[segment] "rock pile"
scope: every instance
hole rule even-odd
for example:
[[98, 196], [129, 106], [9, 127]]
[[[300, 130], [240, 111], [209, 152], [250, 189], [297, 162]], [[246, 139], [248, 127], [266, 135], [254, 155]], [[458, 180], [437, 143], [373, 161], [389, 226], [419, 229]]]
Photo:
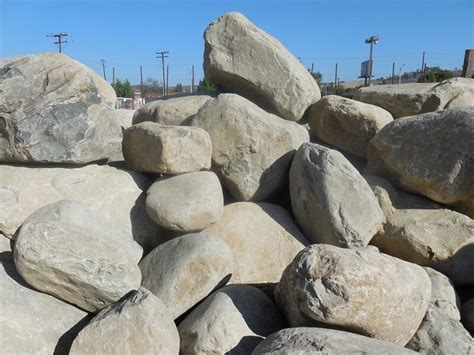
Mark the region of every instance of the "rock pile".
[[81, 64], [61, 54], [48, 54], [0, 59], [0, 271], [0, 352], [11, 354], [299, 354], [303, 353], [474, 354], [474, 300], [466, 290], [474, 284], [474, 106], [472, 79], [452, 79], [436, 85], [371, 87], [360, 90], [358, 101], [336, 96], [321, 97], [318, 85], [308, 72], [280, 42], [237, 13], [228, 13], [211, 23], [205, 32], [204, 68], [207, 79], [219, 88], [220, 94], [177, 97], [148, 104], [133, 115], [112, 109], [115, 94], [108, 84]]

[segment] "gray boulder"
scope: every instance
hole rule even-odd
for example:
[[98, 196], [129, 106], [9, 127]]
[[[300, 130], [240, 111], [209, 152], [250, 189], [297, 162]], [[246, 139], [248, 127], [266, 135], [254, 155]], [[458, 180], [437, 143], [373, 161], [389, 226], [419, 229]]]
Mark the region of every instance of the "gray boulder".
[[433, 87], [432, 91], [435, 95], [437, 99], [436, 102], [438, 105], [437, 110], [448, 108], [467, 108], [469, 107], [474, 108], [474, 79], [458, 77], [446, 80]]
[[122, 150], [127, 166], [136, 171], [155, 173], [172, 174], [177, 174], [202, 170], [210, 168], [212, 148], [209, 136], [204, 130], [193, 127], [167, 126], [152, 122], [144, 122], [132, 126], [125, 131], [122, 144]]
[[460, 310], [460, 301], [453, 284], [445, 275], [429, 267], [424, 267], [425, 270], [430, 278], [432, 287], [431, 298], [430, 303], [439, 309], [444, 314], [457, 321], [461, 319], [459, 308]]
[[257, 344], [265, 337], [283, 328], [285, 323], [276, 307], [264, 293], [253, 287], [246, 285], [231, 285], [220, 289], [211, 295], [185, 318], [178, 327], [181, 341], [180, 354], [240, 354], [245, 355], [250, 354]]
[[164, 304], [148, 290], [141, 288], [136, 291], [132, 291], [119, 301], [107, 307], [94, 317], [86, 327], [82, 329], [72, 345], [70, 355], [95, 354], [99, 355], [106, 354], [122, 354], [126, 355], [141, 354], [179, 354], [179, 335], [174, 320]]
[[395, 184], [408, 191], [423, 195], [435, 201], [452, 206], [461, 212], [474, 218], [474, 185], [471, 180], [474, 175], [474, 108], [472, 109], [451, 109], [433, 113], [428, 113], [416, 116], [406, 117], [402, 120], [396, 120], [388, 124], [377, 134], [370, 144], [368, 154], [369, 172], [389, 177]]
[[275, 298], [280, 309], [285, 315], [291, 327], [325, 325], [332, 328], [350, 331], [403, 346], [413, 337], [425, 314], [431, 295], [431, 284], [427, 273], [419, 266], [379, 253], [362, 249], [352, 250], [321, 244], [316, 244], [307, 247], [297, 255], [293, 262], [288, 266], [275, 290]]
[[189, 234], [171, 240], [157, 247], [140, 262], [140, 267], [143, 277], [142, 286], [148, 289], [163, 301], [174, 319], [180, 316], [207, 296], [216, 288], [225, 284], [232, 274], [234, 263], [232, 251], [226, 243], [220, 239], [202, 234]]
[[212, 99], [212, 97], [208, 95], [191, 95], [186, 96], [153, 101], [138, 109], [135, 113], [132, 120], [133, 124], [136, 124], [147, 121], [153, 122], [165, 125], [180, 125], [187, 119], [197, 113], [201, 106], [208, 101]]
[[309, 240], [314, 243], [322, 243], [351, 248], [358, 247], [365, 247], [381, 226], [383, 214], [370, 187], [364, 179], [341, 153], [314, 143], [305, 143], [298, 150], [294, 157], [290, 172], [290, 191], [292, 208], [298, 223]]
[[0, 112], [0, 119], [3, 123], [0, 139], [0, 161], [7, 162], [48, 163], [66, 163], [81, 164], [113, 157], [120, 149], [122, 133], [113, 108], [116, 98], [113, 88], [90, 69], [63, 54], [57, 53], [44, 53], [36, 55], [28, 55], [0, 59], [0, 101], [2, 105]]
[[204, 129], [209, 133], [212, 143], [212, 166], [224, 185], [234, 198], [240, 201], [260, 201], [266, 199], [286, 185], [288, 180], [288, 170], [295, 150], [303, 143], [309, 141], [309, 136], [307, 130], [296, 123], [287, 121], [266, 112], [248, 100], [235, 94], [221, 94], [215, 99], [207, 102], [190, 121], [190, 125]]
[[216, 175], [212, 172], [195, 172], [167, 178], [162, 178], [154, 183], [147, 192], [146, 207], [147, 213], [156, 223], [165, 228], [172, 230], [183, 232], [192, 232], [201, 230], [213, 223], [219, 221], [222, 216], [224, 202], [222, 188]]
[[318, 85], [303, 65], [277, 40], [256, 26], [240, 13], [232, 12], [224, 15], [209, 25], [204, 34], [205, 45], [204, 62], [204, 71], [207, 79], [225, 92], [235, 92], [255, 102], [268, 111], [290, 120], [296, 121], [300, 119], [311, 104], [319, 100], [321, 96]]

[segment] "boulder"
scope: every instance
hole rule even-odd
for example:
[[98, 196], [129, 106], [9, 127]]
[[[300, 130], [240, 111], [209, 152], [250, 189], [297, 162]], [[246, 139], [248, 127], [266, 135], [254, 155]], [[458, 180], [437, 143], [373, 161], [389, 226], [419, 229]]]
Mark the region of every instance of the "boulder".
[[321, 96], [317, 83], [303, 65], [277, 40], [256, 26], [240, 13], [232, 12], [225, 14], [209, 25], [204, 34], [205, 45], [204, 62], [204, 71], [206, 79], [225, 92], [234, 92], [255, 102], [268, 111], [276, 114], [289, 120], [296, 121], [300, 119], [311, 104], [319, 100]]
[[282, 207], [267, 203], [238, 202], [230, 204], [224, 207], [224, 212], [221, 220], [205, 229], [203, 233], [220, 238], [230, 246], [235, 256], [235, 267], [230, 283], [246, 283], [253, 284], [278, 282], [285, 268], [304, 247], [309, 244], [304, 236], [295, 224], [289, 213]]
[[216, 288], [225, 284], [232, 274], [234, 263], [232, 251], [227, 244], [220, 239], [203, 234], [189, 234], [171, 240], [157, 247], [140, 262], [140, 267], [143, 277], [142, 286], [148, 289], [163, 301], [174, 319], [179, 317], [207, 296]]
[[474, 340], [464, 328], [460, 322], [456, 321], [444, 314], [437, 308], [430, 304], [422, 323], [416, 333], [406, 346], [407, 348], [423, 354], [430, 354], [443, 355], [450, 354], [454, 355], [461, 354], [474, 354]]
[[17, 270], [27, 283], [36, 289], [78, 306], [83, 309], [91, 312], [95, 312], [116, 301], [131, 290], [140, 287], [141, 277], [140, 270], [137, 264], [135, 255], [123, 247], [123, 244], [98, 230], [67, 223], [51, 221], [35, 221], [23, 224], [16, 239], [14, 251], [14, 259]]
[[297, 221], [308, 239], [313, 243], [324, 243], [348, 248], [365, 247], [381, 226], [383, 214], [370, 187], [364, 179], [341, 153], [314, 143], [305, 143], [300, 147], [295, 155], [290, 171], [290, 186], [291, 204]]
[[190, 121], [190, 125], [202, 128], [208, 132], [211, 138], [213, 148], [212, 155], [212, 166], [224, 185], [234, 198], [240, 201], [245, 200], [260, 201], [268, 198], [286, 185], [288, 180], [288, 170], [295, 150], [303, 143], [309, 141], [309, 136], [307, 130], [296, 123], [287, 121], [266, 112], [248, 100], [235, 94], [221, 94], [215, 99], [207, 102]]
[[474, 298], [471, 298], [470, 300], [464, 303], [463, 304], [461, 310], [461, 321], [463, 325], [473, 336], [474, 332]]
[[139, 354], [179, 354], [179, 335], [173, 319], [166, 307], [159, 299], [146, 289], [141, 288], [136, 291], [132, 291], [117, 302], [109, 306], [96, 315], [86, 327], [82, 329], [72, 345], [70, 355], [95, 354], [122, 354], [126, 355]]
[[311, 354], [361, 354], [374, 355], [383, 354], [388, 355], [411, 354], [417, 354], [415, 352], [387, 342], [367, 337], [352, 333], [329, 329], [319, 328], [291, 328], [283, 329], [270, 335], [258, 345], [251, 355], [276, 354], [294, 355]]
[[36, 291], [29, 287], [15, 269], [10, 244], [10, 240], [0, 235], [0, 292], [1, 296], [0, 309], [0, 349], [3, 354], [36, 354], [47, 355], [55, 353], [60, 354], [67, 354], [70, 346], [79, 330], [88, 323], [87, 313], [52, 296]]
[[122, 150], [127, 166], [136, 171], [155, 173], [172, 174], [177, 174], [202, 170], [210, 168], [212, 148], [209, 136], [203, 129], [192, 127], [167, 126], [152, 122], [144, 122], [132, 126], [125, 131], [122, 144]]
[[454, 109], [408, 117], [388, 124], [377, 134], [370, 144], [368, 152], [369, 172], [389, 177], [391, 181], [400, 187], [408, 191], [423, 195], [437, 202], [449, 205], [474, 218], [474, 185], [471, 180], [474, 175], [474, 109]]
[[122, 133], [113, 108], [116, 98], [113, 88], [104, 80], [87, 67], [61, 53], [43, 53], [36, 55], [30, 55], [4, 58], [0, 60], [0, 101], [2, 105], [0, 116], [2, 131], [0, 138], [0, 161], [7, 162], [46, 163], [65, 163], [80, 164], [110, 158], [120, 151]]
[[141, 174], [108, 166], [90, 165], [76, 168], [19, 166], [0, 165], [0, 232], [11, 237], [27, 217], [34, 211], [45, 205], [61, 200], [74, 200], [79, 201], [93, 211], [101, 214], [134, 239], [146, 250], [150, 250], [158, 244], [158, 232], [153, 222], [145, 212], [145, 192], [150, 184], [150, 180]]
[[320, 244], [306, 247], [287, 268], [275, 290], [275, 298], [280, 309], [285, 315], [291, 327], [324, 325], [331, 328], [350, 331], [403, 346], [413, 337], [424, 316], [431, 296], [431, 284], [427, 273], [419, 266], [383, 254], [361, 249], [355, 250], [340, 248], [329, 245]]
[[208, 101], [212, 99], [212, 97], [208, 95], [191, 95], [166, 99], [161, 99], [153, 101], [138, 109], [135, 113], [132, 120], [133, 124], [136, 124], [147, 121], [153, 122], [165, 125], [180, 125], [187, 119], [197, 113], [201, 106]]
[[432, 88], [432, 91], [436, 97], [437, 110], [441, 110], [447, 108], [467, 108], [469, 107], [474, 108], [474, 79], [458, 77], [445, 80]]
[[155, 182], [147, 192], [146, 207], [147, 213], [156, 223], [165, 228], [172, 230], [183, 232], [192, 232], [201, 230], [209, 225], [218, 221], [222, 215], [224, 202], [222, 188], [216, 175], [212, 172], [195, 172], [167, 178], [163, 178]]
[[431, 298], [430, 303], [439, 309], [444, 314], [457, 321], [461, 319], [459, 308], [460, 310], [460, 301], [453, 284], [445, 275], [429, 267], [424, 268], [431, 280]]
[[377, 132], [384, 126], [393, 120], [392, 115], [387, 111], [379, 107], [335, 95], [329, 95], [324, 97], [309, 108], [306, 115], [309, 121], [311, 133], [316, 137], [324, 142], [345, 150], [363, 159], [367, 159], [367, 148], [370, 142]]
[[247, 285], [231, 285], [220, 289], [211, 295], [185, 318], [178, 327], [181, 341], [180, 354], [250, 354], [255, 347], [263, 338], [284, 327], [285, 323], [276, 307], [262, 291]]

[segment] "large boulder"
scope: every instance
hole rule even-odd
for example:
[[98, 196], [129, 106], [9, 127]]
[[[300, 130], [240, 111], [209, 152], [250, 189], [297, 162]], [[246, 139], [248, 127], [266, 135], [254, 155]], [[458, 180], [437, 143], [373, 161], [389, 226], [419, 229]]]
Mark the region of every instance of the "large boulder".
[[180, 125], [187, 119], [197, 113], [201, 106], [213, 97], [207, 95], [191, 95], [187, 96], [157, 100], [149, 103], [135, 111], [132, 122], [134, 125], [142, 122], [149, 121], [165, 125]]
[[430, 354], [443, 355], [450, 354], [454, 355], [461, 354], [474, 354], [474, 340], [458, 320], [456, 321], [444, 314], [436, 307], [430, 305], [422, 322], [416, 333], [406, 346], [408, 348], [423, 354]]
[[212, 145], [209, 136], [204, 130], [194, 127], [167, 126], [152, 122], [144, 122], [132, 126], [125, 131], [122, 144], [122, 149], [124, 157], [128, 167], [136, 171], [155, 173], [172, 174], [177, 174], [202, 170], [210, 168], [211, 162]]
[[212, 167], [233, 197], [240, 201], [245, 200], [260, 201], [266, 199], [286, 185], [288, 180], [288, 172], [294, 152], [303, 143], [309, 141], [309, 136], [306, 129], [296, 123], [287, 121], [266, 112], [248, 100], [235, 94], [221, 94], [215, 99], [207, 102], [190, 121], [190, 125], [202, 128], [209, 133], [212, 143]]
[[324, 142], [345, 150], [363, 159], [367, 159], [367, 149], [370, 142], [377, 132], [384, 126], [393, 120], [392, 115], [387, 111], [379, 107], [335, 95], [329, 95], [324, 97], [309, 108], [306, 115], [308, 119], [311, 133], [316, 137]]
[[158, 224], [167, 229], [183, 232], [192, 232], [201, 230], [213, 223], [219, 221], [222, 216], [224, 203], [222, 187], [216, 175], [212, 172], [203, 171], [185, 174], [173, 177], [163, 178], [155, 182], [147, 191], [146, 208], [148, 215]]
[[63, 54], [57, 53], [44, 53], [37, 55], [30, 55], [4, 58], [0, 60], [0, 101], [2, 105], [0, 112], [0, 161], [7, 162], [50, 163], [69, 163], [80, 164], [110, 158], [120, 151], [122, 133], [113, 108], [116, 98], [113, 88], [104, 80], [87, 67]]
[[205, 43], [204, 64], [204, 71], [207, 79], [225, 92], [235, 92], [257, 103], [265, 109], [287, 119], [295, 121], [299, 120], [310, 105], [320, 99], [320, 90], [315, 80], [302, 64], [277, 40], [256, 26], [240, 13], [232, 12], [224, 15], [209, 25], [204, 34]]
[[304, 326], [317, 326], [322, 323], [332, 328], [350, 331], [403, 346], [408, 342], [415, 333], [424, 316], [430, 300], [431, 292], [431, 284], [427, 273], [419, 266], [379, 253], [362, 249], [352, 250], [322, 244], [309, 246], [302, 251], [286, 269], [275, 291], [276, 301], [288, 320], [291, 327]]
[[141, 174], [108, 166], [90, 165], [76, 168], [54, 167], [29, 167], [0, 165], [0, 232], [8, 236], [12, 237], [16, 230], [31, 213], [43, 206], [60, 200], [74, 200], [79, 201], [93, 211], [103, 215], [140, 244], [146, 250], [150, 250], [158, 244], [158, 235], [156, 227], [145, 211], [145, 192], [150, 184], [150, 180]]
[[223, 215], [221, 220], [205, 229], [203, 233], [217, 237], [225, 241], [231, 248], [235, 256], [235, 268], [230, 282], [255, 284], [264, 283], [274, 283], [279, 281], [285, 268], [304, 247], [309, 244], [304, 236], [295, 224], [288, 212], [282, 207], [267, 203], [237, 202], [225, 206]]
[[437, 110], [448, 108], [467, 108], [469, 107], [474, 108], [474, 79], [458, 77], [456, 78], [448, 79], [440, 83], [432, 88], [432, 91], [436, 97], [435, 103], [438, 105]]
[[229, 280], [234, 268], [234, 259], [232, 251], [226, 243], [220, 239], [203, 234], [189, 234], [171, 240], [157, 247], [140, 262], [140, 267], [143, 277], [142, 285], [156, 295], [167, 307], [173, 318], [177, 318], [210, 294], [215, 288], [222, 286]]
[[386, 176], [399, 186], [409, 191], [423, 195], [435, 201], [453, 206], [470, 217], [474, 217], [474, 185], [471, 180], [474, 175], [474, 108], [470, 109], [452, 109], [403, 118], [388, 124], [376, 135], [369, 146], [368, 157], [369, 170], [377, 175], [381, 174]]
[[181, 342], [180, 353], [185, 354], [250, 354], [257, 344], [265, 337], [283, 328], [285, 324], [280, 312], [265, 294], [256, 288], [246, 285], [231, 285], [220, 289], [211, 295], [185, 318], [178, 327]]
[[119, 301], [109, 306], [96, 315], [87, 326], [83, 328], [72, 344], [70, 354], [122, 354], [126, 355], [141, 354], [167, 354], [171, 355], [179, 353], [179, 335], [173, 319], [163, 302], [146, 289], [141, 288], [136, 291], [132, 291]]
[[0, 235], [0, 292], [1, 296], [0, 307], [0, 349], [3, 354], [36, 354], [47, 355], [55, 353], [60, 354], [67, 354], [71, 344], [80, 329], [88, 323], [87, 313], [50, 295], [36, 291], [29, 287], [16, 270], [10, 248], [10, 240]]
[[443, 313], [453, 319], [459, 321], [461, 317], [460, 312], [460, 301], [453, 284], [445, 275], [429, 267], [425, 267], [425, 270], [430, 278], [431, 284], [431, 298], [430, 303], [437, 308]]
[[415, 352], [387, 342], [352, 333], [329, 329], [319, 328], [307, 328], [301, 327], [283, 329], [271, 335], [261, 342], [252, 353], [252, 355], [262, 355], [266, 354], [281, 355], [326, 354], [359, 354], [374, 355], [383, 354], [387, 355], [412, 354], [416, 354]]
[[290, 172], [290, 191], [292, 208], [298, 223], [309, 240], [313, 243], [322, 243], [351, 248], [358, 247], [365, 247], [381, 226], [383, 214], [370, 187], [364, 179], [342, 154], [336, 151], [317, 144], [305, 143], [298, 150], [294, 157]]

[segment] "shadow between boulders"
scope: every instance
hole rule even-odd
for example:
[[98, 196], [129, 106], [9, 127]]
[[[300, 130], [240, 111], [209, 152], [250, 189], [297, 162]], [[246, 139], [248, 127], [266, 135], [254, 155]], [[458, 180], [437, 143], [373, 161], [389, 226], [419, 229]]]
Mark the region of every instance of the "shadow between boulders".
[[91, 321], [95, 314], [88, 314], [66, 332], [59, 338], [54, 350], [53, 355], [65, 355], [69, 354], [72, 344], [75, 339], [81, 330]]

